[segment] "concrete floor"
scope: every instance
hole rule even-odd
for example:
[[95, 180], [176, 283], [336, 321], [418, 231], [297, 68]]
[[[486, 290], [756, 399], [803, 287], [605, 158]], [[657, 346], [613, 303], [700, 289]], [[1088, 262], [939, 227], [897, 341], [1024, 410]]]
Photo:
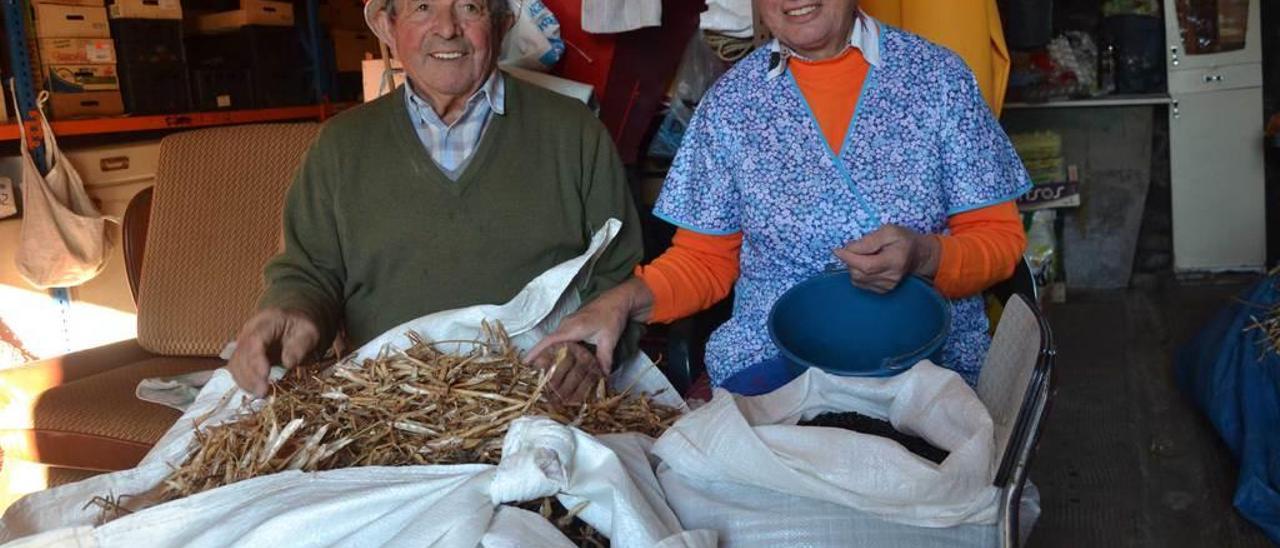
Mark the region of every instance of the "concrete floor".
[[1068, 303], [1046, 306], [1058, 347], [1056, 391], [1039, 449], [1032, 464], [1031, 478], [1041, 489], [1043, 513], [1028, 544], [1033, 548], [1094, 546], [1229, 547], [1268, 547], [1269, 541], [1230, 507], [1236, 472], [1227, 450], [1205, 420], [1174, 385], [1172, 358], [1178, 346], [1191, 337], [1222, 304], [1248, 286], [1249, 278], [1207, 283], [1166, 283], [1154, 288], [1071, 294]]

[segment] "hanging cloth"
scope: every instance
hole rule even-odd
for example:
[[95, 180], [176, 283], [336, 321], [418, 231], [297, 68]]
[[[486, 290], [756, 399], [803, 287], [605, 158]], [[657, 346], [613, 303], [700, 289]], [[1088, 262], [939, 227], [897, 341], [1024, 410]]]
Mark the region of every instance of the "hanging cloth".
[[116, 218], [100, 214], [86, 193], [82, 179], [60, 150], [44, 112], [44, 105], [48, 98], [48, 92], [40, 92], [36, 112], [43, 131], [46, 157], [51, 166], [47, 174], [42, 175], [28, 149], [25, 125], [19, 122], [23, 174], [21, 188], [24, 212], [16, 257], [18, 273], [31, 285], [41, 288], [68, 287], [79, 285], [93, 278], [103, 269], [111, 243], [106, 226], [106, 222], [119, 223]]
[[999, 117], [1003, 106], [1010, 68], [1010, 56], [1006, 44], [996, 0], [951, 0], [944, 2], [924, 0], [864, 0], [859, 6], [869, 14], [884, 23], [909, 31], [954, 51], [964, 59], [974, 74], [985, 99], [994, 114]]

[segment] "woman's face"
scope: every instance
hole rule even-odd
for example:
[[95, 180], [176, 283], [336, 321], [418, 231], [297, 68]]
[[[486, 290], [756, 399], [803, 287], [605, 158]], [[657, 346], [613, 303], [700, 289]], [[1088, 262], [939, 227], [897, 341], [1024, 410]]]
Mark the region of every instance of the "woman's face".
[[849, 39], [858, 0], [755, 0], [755, 7], [765, 25], [778, 40], [805, 58], [817, 60], [832, 57], [844, 51]]

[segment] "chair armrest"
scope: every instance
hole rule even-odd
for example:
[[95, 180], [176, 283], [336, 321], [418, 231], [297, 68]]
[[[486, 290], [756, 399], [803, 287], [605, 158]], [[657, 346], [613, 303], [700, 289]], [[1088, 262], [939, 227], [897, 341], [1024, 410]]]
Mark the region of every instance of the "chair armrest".
[[689, 317], [674, 321], [670, 324], [667, 334], [667, 351], [662, 369], [680, 393], [685, 396], [689, 387], [706, 373], [704, 358], [706, 344], [709, 337], [719, 326], [728, 320], [732, 313], [733, 293], [710, 307]]
[[658, 367], [666, 376], [680, 395], [686, 395], [692, 383], [701, 372], [699, 368], [702, 362], [700, 356], [694, 357], [698, 343], [695, 332], [696, 322], [693, 318], [684, 318], [671, 323], [666, 330], [667, 342], [663, 359], [659, 360]]
[[29, 363], [16, 368], [0, 371], [0, 398], [10, 399], [15, 395], [20, 394], [31, 397], [56, 386], [91, 376], [155, 356], [142, 348], [135, 339], [128, 340]]

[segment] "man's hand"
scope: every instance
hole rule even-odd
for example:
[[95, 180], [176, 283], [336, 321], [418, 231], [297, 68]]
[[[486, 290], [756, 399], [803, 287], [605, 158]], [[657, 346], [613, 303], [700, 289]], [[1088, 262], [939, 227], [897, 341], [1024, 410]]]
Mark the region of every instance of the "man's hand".
[[634, 278], [603, 293], [571, 315], [563, 319], [556, 330], [534, 346], [526, 356], [526, 362], [537, 363], [554, 346], [568, 342], [584, 342], [596, 346], [595, 357], [603, 373], [607, 374], [612, 371], [614, 351], [629, 318], [643, 319], [650, 312], [653, 297], [642, 281]]
[[885, 225], [879, 229], [834, 251], [835, 255], [848, 266], [852, 282], [855, 286], [878, 293], [885, 293], [895, 288], [907, 274], [917, 274], [931, 278], [936, 273], [941, 244], [935, 237], [918, 233], [911, 229], [896, 225]]
[[244, 325], [237, 339], [237, 346], [227, 366], [239, 387], [259, 397], [266, 395], [269, 369], [277, 361], [286, 368], [292, 368], [300, 364], [312, 353], [319, 342], [319, 329], [309, 317], [297, 311], [269, 308], [258, 312]]
[[548, 387], [555, 398], [564, 403], [571, 404], [579, 404], [586, 400], [604, 375], [604, 371], [595, 356], [583, 345], [572, 342], [556, 344], [552, 350], [541, 354], [537, 359], [532, 361], [532, 365], [544, 369], [555, 368], [551, 378], [548, 383]]

